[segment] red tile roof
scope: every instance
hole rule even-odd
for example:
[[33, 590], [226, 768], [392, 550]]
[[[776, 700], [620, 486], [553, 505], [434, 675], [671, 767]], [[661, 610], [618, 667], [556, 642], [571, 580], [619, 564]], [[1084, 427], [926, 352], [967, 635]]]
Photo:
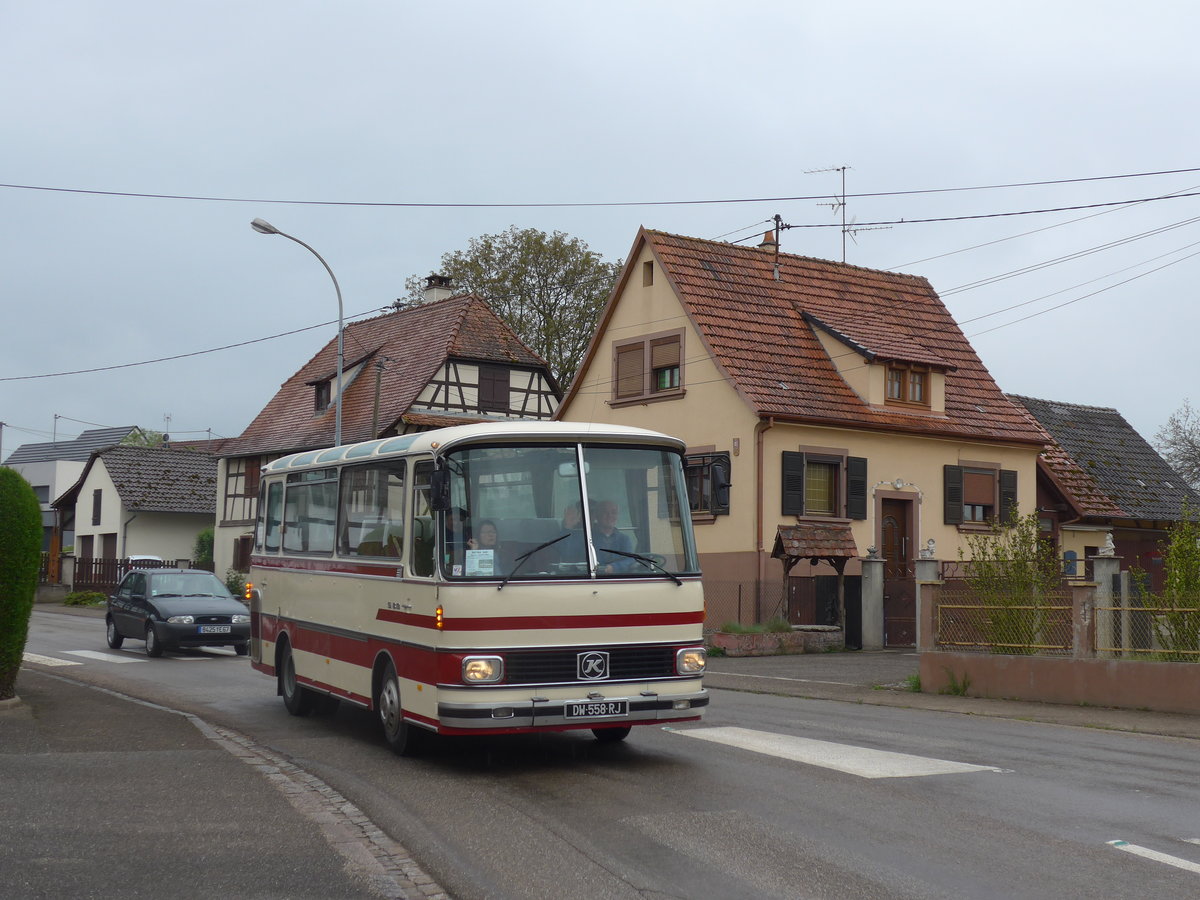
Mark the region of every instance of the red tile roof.
[[[760, 249], [642, 229], [628, 259], [635, 261], [644, 243], [648, 244], [708, 347], [685, 350], [692, 359], [709, 351], [757, 415], [799, 422], [1041, 444], [1047, 439], [1042, 429], [1004, 396], [927, 280], [923, 278]], [[849, 387], [814, 332], [813, 318], [859, 346], [846, 346], [846, 354], [929, 364], [946, 371], [946, 416], [870, 406]], [[628, 279], [632, 266], [628, 264], [622, 279]]]
[[812, 522], [778, 526], [772, 558], [819, 559], [838, 559], [857, 558], [859, 554], [849, 525], [845, 523]]
[[[343, 337], [345, 372], [361, 360], [366, 363], [355, 379], [343, 387], [342, 442], [347, 443], [371, 439], [376, 389], [376, 360], [384, 360], [379, 387], [380, 405], [377, 432], [382, 433], [397, 423], [448, 358], [541, 368], [549, 375], [547, 364], [500, 319], [482, 297], [463, 295], [414, 306], [345, 326]], [[334, 437], [335, 411], [332, 404], [319, 414], [314, 412], [314, 384], [333, 377], [337, 368], [336, 336], [282, 385], [276, 394], [238, 438], [231, 439], [221, 450], [223, 456], [285, 452], [331, 445]]]

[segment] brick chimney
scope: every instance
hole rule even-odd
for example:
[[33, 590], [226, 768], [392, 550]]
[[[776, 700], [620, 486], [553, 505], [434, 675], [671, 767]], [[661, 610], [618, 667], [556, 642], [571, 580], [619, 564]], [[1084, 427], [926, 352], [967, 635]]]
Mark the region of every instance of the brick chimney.
[[776, 239], [774, 229], [764, 233], [763, 239], [758, 246], [759, 249], [773, 252], [778, 248], [778, 243]]

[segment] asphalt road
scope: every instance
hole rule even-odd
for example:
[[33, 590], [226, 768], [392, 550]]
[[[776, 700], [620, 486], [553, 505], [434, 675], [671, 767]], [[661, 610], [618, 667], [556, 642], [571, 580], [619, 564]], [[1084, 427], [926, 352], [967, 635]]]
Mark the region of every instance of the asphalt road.
[[[704, 722], [677, 728], [639, 727], [624, 745], [601, 746], [586, 736], [564, 735], [444, 741], [426, 759], [397, 759], [384, 748], [367, 713], [344, 707], [332, 716], [296, 719], [286, 715], [270, 681], [233, 655], [172, 656], [147, 662], [134, 641], [120, 654], [108, 653], [99, 622], [38, 611], [27, 651], [80, 663], [54, 673], [189, 711], [219, 726], [233, 729], [345, 795], [377, 827], [401, 844], [452, 896], [463, 898], [1055, 897], [1200, 897], [1200, 788], [1195, 777], [1195, 740], [783, 695], [770, 691], [772, 675], [760, 676], [754, 692], [716, 688]], [[808, 681], [850, 684], [835, 668]], [[862, 660], [846, 653], [846, 670]]]

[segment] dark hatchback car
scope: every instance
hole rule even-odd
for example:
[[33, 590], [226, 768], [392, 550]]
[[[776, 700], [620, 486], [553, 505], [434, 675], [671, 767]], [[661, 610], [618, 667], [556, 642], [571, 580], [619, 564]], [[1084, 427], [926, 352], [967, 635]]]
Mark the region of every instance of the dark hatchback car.
[[203, 570], [149, 569], [129, 571], [107, 603], [106, 623], [108, 646], [119, 649], [126, 638], [145, 640], [147, 656], [160, 657], [164, 650], [219, 646], [232, 646], [239, 656], [247, 654], [250, 631], [249, 609], [231, 594], [224, 584], [211, 573]]

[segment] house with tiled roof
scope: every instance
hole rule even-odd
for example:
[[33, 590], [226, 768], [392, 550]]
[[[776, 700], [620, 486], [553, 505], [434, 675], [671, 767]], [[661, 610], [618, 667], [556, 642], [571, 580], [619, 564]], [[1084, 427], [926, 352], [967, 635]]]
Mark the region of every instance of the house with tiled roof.
[[77, 481], [52, 503], [66, 523], [74, 526], [76, 559], [124, 559], [133, 555], [153, 555], [169, 561], [191, 559], [197, 535], [211, 525], [215, 507], [217, 458], [211, 455], [180, 449], [116, 446], [93, 451]]
[[862, 559], [883, 557], [889, 609], [862, 608], [863, 646], [912, 643], [912, 563], [922, 556], [953, 560], [966, 535], [1015, 510], [1033, 510], [1038, 453], [1048, 440], [1041, 427], [1002, 393], [927, 279], [784, 253], [770, 232], [756, 248], [641, 229], [574, 382], [560, 407], [559, 418], [644, 426], [675, 434], [689, 444], [689, 493], [711, 617], [749, 621], [797, 611], [832, 584], [834, 574], [859, 575]]
[[1184, 507], [1200, 511], [1200, 497], [1115, 409], [1010, 395], [1052, 438], [1038, 460], [1037, 505], [1043, 529], [1061, 547], [1068, 573], [1082, 575], [1086, 561], [1105, 547], [1111, 534], [1114, 554], [1122, 560], [1122, 569], [1137, 569], [1148, 574], [1150, 590], [1161, 593], [1164, 583], [1162, 548], [1171, 526], [1179, 520]]
[[[479, 295], [453, 295], [446, 278], [432, 275], [421, 303], [345, 326], [343, 336], [342, 443], [351, 443], [451, 425], [517, 418], [550, 419], [562, 395], [546, 361], [530, 349]], [[335, 336], [282, 385], [242, 434], [224, 443], [218, 474], [219, 493], [214, 554], [217, 572], [247, 569], [257, 501], [259, 470], [267, 462], [286, 454], [333, 445], [335, 428], [337, 342]]]

